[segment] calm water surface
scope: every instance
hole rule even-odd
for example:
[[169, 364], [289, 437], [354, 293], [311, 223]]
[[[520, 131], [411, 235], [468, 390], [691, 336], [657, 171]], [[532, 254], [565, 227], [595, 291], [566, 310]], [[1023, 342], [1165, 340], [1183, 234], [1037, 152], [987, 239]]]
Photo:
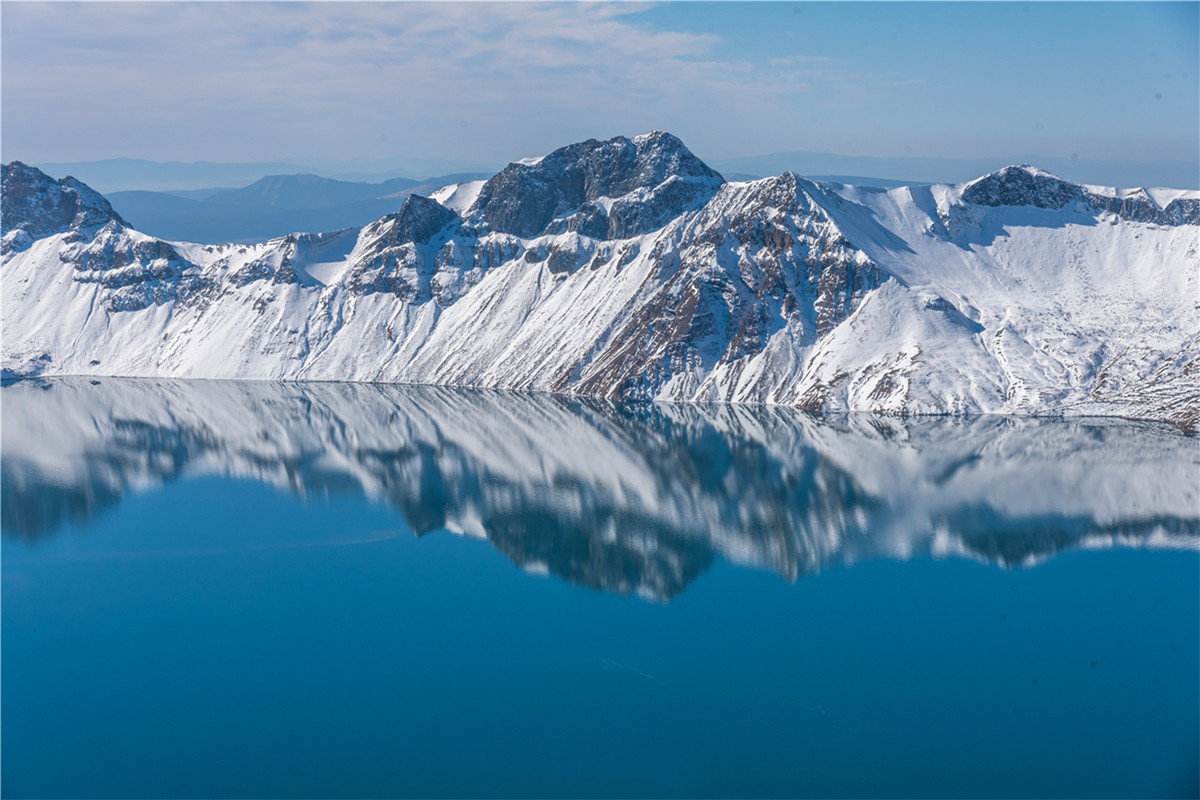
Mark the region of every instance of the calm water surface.
[[821, 419], [781, 409], [608, 404], [543, 396], [404, 387], [101, 380], [24, 381], [2, 389], [2, 786], [4, 797], [747, 796], [1196, 796], [1200, 740], [1200, 446], [1159, 425], [1111, 421]]

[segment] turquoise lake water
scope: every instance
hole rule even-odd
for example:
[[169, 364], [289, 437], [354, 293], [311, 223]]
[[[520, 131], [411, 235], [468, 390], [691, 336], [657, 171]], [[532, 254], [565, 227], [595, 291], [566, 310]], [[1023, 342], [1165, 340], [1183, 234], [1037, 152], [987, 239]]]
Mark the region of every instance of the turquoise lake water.
[[6, 797], [1060, 797], [1189, 797], [1200, 791], [1200, 441], [1154, 424], [1093, 420], [819, 418], [782, 409], [612, 404], [535, 395], [408, 387], [103, 380], [23, 381], [0, 390], [3, 418], [0, 792]]

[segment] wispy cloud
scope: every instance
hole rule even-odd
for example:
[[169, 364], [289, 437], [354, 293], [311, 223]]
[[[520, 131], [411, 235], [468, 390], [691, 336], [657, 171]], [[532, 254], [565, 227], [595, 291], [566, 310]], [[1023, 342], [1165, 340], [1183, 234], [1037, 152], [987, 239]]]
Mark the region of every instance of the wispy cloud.
[[[849, 70], [827, 58], [809, 57], [734, 61], [713, 57], [717, 36], [656, 29], [638, 21], [641, 5], [584, 3], [178, 3], [6, 4], [3, 22], [3, 88], [5, 148], [46, 148], [65, 158], [65, 150], [108, 145], [106, 154], [180, 158], [283, 157], [315, 152], [383, 156], [403, 147], [438, 155], [461, 154], [464, 142], [488, 149], [478, 157], [510, 157], [518, 147], [548, 147], [579, 136], [634, 132], [656, 127], [699, 128], [710, 114], [755, 116], [821, 84], [847, 86], [856, 80]], [[487, 137], [469, 136], [462, 129], [487, 129]]]
[[[662, 128], [678, 134], [703, 158], [803, 149], [882, 155], [1078, 154], [1094, 158], [1194, 158], [1197, 128], [1196, 9], [1188, 4], [937, 4], [629, 3], [239, 2], [3, 3], [0, 78], [4, 157], [49, 162], [125, 156], [165, 159], [252, 160], [441, 157], [493, 162], [543, 153], [568, 141]], [[1104, 52], [1139, 53], [1137, 58], [1096, 58]]]

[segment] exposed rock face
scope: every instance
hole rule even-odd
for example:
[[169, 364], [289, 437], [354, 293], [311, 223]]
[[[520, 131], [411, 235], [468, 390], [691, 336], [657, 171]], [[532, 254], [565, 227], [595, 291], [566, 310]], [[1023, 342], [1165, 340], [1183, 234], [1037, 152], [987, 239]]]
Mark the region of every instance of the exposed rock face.
[[1083, 187], [1047, 174], [1021, 167], [1007, 167], [1002, 170], [983, 177], [971, 183], [964, 191], [962, 197], [964, 201], [985, 206], [1034, 206], [1039, 208], [1058, 209], [1083, 196]]
[[369, 235], [377, 238], [378, 246], [382, 248], [392, 247], [402, 243], [428, 243], [431, 238], [452, 223], [459, 220], [456, 214], [433, 200], [416, 195], [409, 195], [398, 212], [386, 216], [368, 226], [364, 231]]
[[57, 260], [72, 270], [73, 280], [80, 284], [95, 284], [103, 289], [102, 306], [109, 311], [135, 311], [174, 300], [193, 291], [203, 282], [199, 268], [182, 257], [171, 244], [133, 232], [103, 196], [73, 178], [56, 181], [35, 168], [14, 161], [3, 169], [3, 253], [15, 253], [48, 236], [63, 234]]
[[2, 269], [5, 375], [72, 374], [426, 383], [641, 399], [787, 404], [820, 411], [854, 410], [899, 414], [1035, 413], [1124, 415], [1170, 420], [1190, 429], [1200, 417], [1200, 327], [1197, 193], [1163, 189], [1123, 190], [1079, 186], [1028, 167], [1010, 167], [965, 185], [875, 189], [817, 183], [789, 173], [758, 181], [726, 183], [668, 133], [575, 144], [537, 160], [513, 164], [486, 183], [456, 184], [434, 193], [452, 207], [414, 194], [399, 211], [360, 229], [293, 235], [254, 245], [201, 245], [163, 242], [129, 229], [94, 192], [16, 164], [5, 169], [6, 250]]
[[424, 302], [431, 297], [430, 279], [436, 270], [436, 247], [429, 248], [431, 240], [440, 233], [449, 233], [448, 228], [461, 222], [456, 214], [433, 200], [411, 194], [404, 202], [400, 211], [386, 216], [362, 230], [357, 262], [352, 270], [349, 282], [352, 289], [359, 293], [385, 292], [409, 302]]
[[14, 161], [3, 168], [3, 253], [15, 253], [48, 236], [63, 234], [57, 260], [72, 270], [73, 280], [81, 284], [95, 284], [103, 288], [103, 307], [110, 311], [134, 311], [173, 300], [193, 289], [201, 271], [181, 256], [171, 244], [134, 233], [103, 196], [73, 178], [55, 181], [37, 169]]
[[194, 292], [205, 283], [200, 268], [185, 259], [169, 243], [130, 234], [110, 222], [88, 242], [81, 242], [64, 249], [59, 257], [74, 270], [74, 280], [83, 283], [95, 283], [105, 288], [104, 304], [109, 311], [135, 311], [171, 301]]
[[[659, 131], [630, 140], [622, 136], [605, 142], [591, 140], [561, 148], [532, 163], [512, 163], [484, 185], [474, 205], [466, 212], [469, 220], [480, 223], [488, 230], [529, 238], [548, 232], [574, 231], [597, 239], [625, 238], [659, 228], [687, 207], [710, 196], [724, 179], [692, 154], [676, 137]], [[602, 201], [625, 200], [608, 204]]]
[[[685, 226], [676, 226], [657, 242], [651, 254], [658, 289], [641, 302], [626, 324], [616, 331], [596, 361], [602, 368], [587, 370], [580, 392], [651, 399], [672, 376], [695, 375], [693, 391], [700, 391], [702, 375], [716, 369], [741, 371], [752, 358], [762, 354], [772, 336], [787, 327], [801, 343], [811, 344], [842, 321], [882, 278], [876, 265], [843, 237], [832, 220], [805, 190], [813, 185], [790, 173], [750, 184], [728, 184]], [[761, 402], [774, 386], [760, 385], [753, 390]], [[713, 263], [726, 263], [727, 269], [710, 269]]]
[[4, 165], [0, 187], [4, 199], [0, 216], [0, 253], [24, 250], [32, 241], [49, 235], [70, 232], [75, 240], [89, 237], [108, 223], [113, 222], [123, 227], [127, 225], [103, 196], [71, 177], [56, 181], [35, 168], [19, 162]]
[[982, 206], [1029, 206], [1048, 209], [1061, 209], [1074, 202], [1080, 202], [1089, 210], [1111, 213], [1124, 220], [1165, 225], [1200, 225], [1200, 198], [1176, 198], [1161, 208], [1144, 190], [1125, 196], [1100, 194], [1027, 166], [1005, 168], [971, 183], [962, 194], [963, 201]]
[[1086, 193], [1086, 201], [1093, 209], [1113, 214], [1125, 220], [1171, 226], [1190, 225], [1200, 225], [1200, 199], [1192, 198], [1183, 198], [1175, 199], [1161, 207], [1143, 191], [1139, 195], [1123, 197], [1114, 197], [1092, 193]]

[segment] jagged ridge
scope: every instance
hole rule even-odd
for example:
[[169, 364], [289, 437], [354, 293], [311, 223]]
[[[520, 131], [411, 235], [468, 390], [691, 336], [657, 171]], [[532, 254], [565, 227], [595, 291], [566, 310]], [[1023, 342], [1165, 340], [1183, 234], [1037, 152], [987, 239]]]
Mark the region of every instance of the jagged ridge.
[[5, 374], [101, 374], [407, 382], [525, 389], [625, 398], [782, 403], [818, 410], [865, 410], [892, 413], [1097, 413], [1170, 419], [1187, 428], [1200, 418], [1200, 318], [1186, 298], [1196, 296], [1196, 193], [1081, 187], [1027, 167], [1008, 168], [966, 185], [879, 190], [815, 183], [793, 175], [728, 184], [667, 133], [585, 142], [509, 167], [461, 199], [453, 186], [443, 193], [461, 213], [413, 195], [399, 211], [359, 230], [291, 236], [258, 245], [205, 246], [162, 242], [131, 230], [93, 193], [69, 187], [81, 201], [44, 216], [28, 209], [59, 208], [59, 184], [22, 165], [5, 171], [5, 195], [23, 192], [24, 230], [48, 231], [4, 256]]
[[1125, 220], [1175, 226], [1200, 224], [1200, 198], [1189, 197], [1175, 198], [1161, 208], [1143, 189], [1125, 196], [1101, 194], [1027, 165], [1007, 167], [970, 183], [961, 196], [964, 201], [983, 206], [1031, 206], [1048, 209], [1061, 209], [1071, 203], [1082, 203], [1088, 210], [1111, 213]]

